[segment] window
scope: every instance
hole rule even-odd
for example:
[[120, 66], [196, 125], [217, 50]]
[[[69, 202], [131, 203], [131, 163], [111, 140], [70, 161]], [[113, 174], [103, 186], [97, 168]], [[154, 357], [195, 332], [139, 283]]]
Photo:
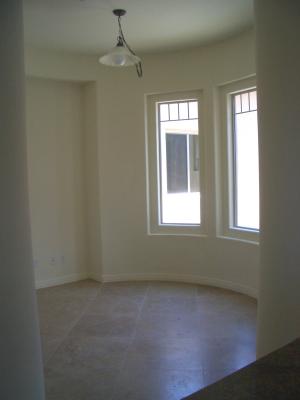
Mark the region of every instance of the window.
[[200, 185], [199, 156], [198, 125], [198, 101], [163, 102], [157, 104], [158, 109], [159, 129], [159, 170], [160, 192], [160, 224], [200, 224]]
[[187, 234], [199, 233], [203, 227], [203, 217], [201, 211], [203, 207], [203, 200], [200, 194], [203, 184], [202, 180], [203, 172], [203, 161], [201, 155], [203, 138], [201, 134], [199, 115], [199, 111], [201, 107], [200, 92], [182, 93], [164, 95], [148, 96], [147, 100], [148, 120], [148, 167], [149, 189], [149, 204], [148, 211], [149, 217], [150, 233], [171, 233], [176, 234], [180, 233]]
[[238, 228], [259, 230], [259, 176], [258, 153], [257, 107], [256, 90], [249, 90], [237, 93], [231, 95], [232, 109], [233, 147], [233, 151], [234, 155], [233, 160], [233, 171], [234, 205], [233, 225]]
[[221, 225], [219, 231], [221, 235], [242, 239], [257, 241], [259, 229], [259, 168], [258, 145], [257, 108], [257, 96], [254, 77], [220, 87], [221, 135], [219, 146], [219, 153], [215, 156], [220, 158], [219, 183], [221, 190], [220, 194], [219, 209], [221, 217]]

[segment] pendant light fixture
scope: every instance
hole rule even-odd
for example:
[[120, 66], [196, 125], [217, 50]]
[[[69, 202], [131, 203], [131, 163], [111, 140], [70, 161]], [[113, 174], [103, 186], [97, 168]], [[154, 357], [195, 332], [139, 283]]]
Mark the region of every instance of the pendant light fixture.
[[117, 43], [115, 47], [105, 55], [99, 58], [99, 62], [108, 66], [119, 67], [136, 66], [137, 75], [142, 78], [142, 67], [141, 60], [134, 52], [127, 43], [124, 36], [122, 29], [121, 22], [121, 17], [125, 15], [126, 11], [122, 9], [114, 9], [113, 13], [118, 19], [118, 24], [119, 30], [117, 39]]

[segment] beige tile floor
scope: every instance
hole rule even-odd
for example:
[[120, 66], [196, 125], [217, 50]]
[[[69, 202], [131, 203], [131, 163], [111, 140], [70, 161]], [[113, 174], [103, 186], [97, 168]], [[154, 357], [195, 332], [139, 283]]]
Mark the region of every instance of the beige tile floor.
[[47, 400], [178, 400], [199, 389], [254, 361], [255, 357], [256, 304], [252, 298], [226, 290], [190, 284], [154, 282], [135, 282], [100, 284], [90, 280], [38, 290], [38, 302], [46, 384]]

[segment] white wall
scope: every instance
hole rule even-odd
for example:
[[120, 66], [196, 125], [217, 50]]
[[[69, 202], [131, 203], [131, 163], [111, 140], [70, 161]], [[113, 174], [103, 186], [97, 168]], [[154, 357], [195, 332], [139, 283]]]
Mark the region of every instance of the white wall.
[[44, 394], [43, 371], [37, 317], [36, 301], [32, 263], [27, 180], [24, 89], [25, 84], [23, 44], [22, 0], [1, 0], [0, 5], [0, 22], [2, 38], [0, 42], [1, 72], [0, 77], [0, 181], [1, 188], [0, 205], [0, 252], [1, 256], [0, 279], [0, 307], [1, 323], [0, 340], [1, 344], [0, 369], [0, 398], [18, 400], [44, 400]]
[[[254, 55], [254, 36], [252, 31], [218, 44], [184, 52], [143, 56], [144, 78], [138, 79], [133, 69], [112, 69], [98, 64], [96, 57], [79, 57], [77, 64], [75, 56], [29, 50], [26, 54], [27, 75], [32, 76], [41, 76], [45, 78], [66, 79], [95, 82], [86, 86], [83, 97], [89, 105], [85, 108], [84, 130], [92, 129], [92, 133], [84, 133], [89, 138], [85, 144], [85, 170], [88, 177], [85, 181], [92, 199], [87, 199], [87, 234], [89, 261], [89, 272], [91, 276], [107, 280], [130, 279], [174, 279], [205, 282], [229, 287], [255, 295], [257, 290], [258, 268], [258, 248], [256, 244], [220, 238], [216, 237], [215, 160], [214, 156], [215, 116], [214, 110], [217, 86], [255, 74]], [[204, 124], [208, 140], [206, 144], [206, 177], [209, 183], [208, 230], [206, 237], [147, 236], [147, 220], [144, 94], [202, 89], [204, 94]], [[92, 106], [95, 96], [97, 121]], [[89, 162], [88, 154], [93, 150], [93, 161]], [[92, 93], [96, 86], [98, 92]], [[89, 209], [93, 204], [94, 212]], [[99, 170], [95, 173], [96, 164]], [[100, 266], [102, 257], [102, 271]], [[95, 129], [98, 133], [95, 138]]]
[[[216, 237], [215, 218], [215, 202], [214, 115], [213, 106], [215, 90], [218, 85], [255, 74], [254, 55], [254, 40], [252, 31], [238, 37], [212, 46], [185, 52], [143, 57], [144, 75], [143, 79], [138, 79], [133, 69], [117, 69], [101, 67], [102, 82], [99, 88], [100, 139], [99, 154], [100, 167], [103, 277], [105, 280], [118, 279], [156, 278], [194, 280], [231, 287], [254, 295], [257, 288], [258, 264], [258, 245]], [[202, 89], [204, 96], [204, 122], [207, 138], [206, 149], [206, 179], [210, 182], [208, 190], [209, 202], [208, 218], [209, 222], [207, 237], [147, 236], [146, 178], [145, 157], [145, 122], [144, 99], [145, 94], [171, 92], [194, 89]]]
[[29, 181], [29, 194], [31, 219], [32, 242], [36, 281], [38, 286], [60, 283], [70, 280], [81, 279], [87, 276], [87, 234], [84, 172], [83, 135], [83, 95], [81, 85], [59, 81], [40, 79], [27, 79], [27, 138]]
[[86, 208], [85, 212], [87, 227], [87, 268], [88, 276], [101, 281], [101, 230], [100, 201], [100, 197], [99, 193], [100, 189], [99, 163], [98, 156], [98, 139], [97, 88], [95, 82], [91, 82], [82, 85], [83, 97], [83, 128], [84, 144], [83, 148], [84, 154], [84, 179], [85, 183], [84, 188], [86, 195]]
[[58, 80], [61, 80], [77, 82], [86, 82], [96, 79], [98, 70], [97, 60], [95, 57], [83, 56], [76, 54], [71, 54], [63, 52], [49, 51], [27, 47], [25, 50], [25, 69], [27, 77], [34, 77]]
[[261, 160], [260, 165], [260, 179], [262, 183], [261, 200], [262, 221], [261, 262], [258, 320], [258, 355], [263, 355], [299, 337], [300, 333], [300, 251], [299, 218], [300, 190], [299, 181], [300, 161], [299, 152], [300, 146], [299, 123], [300, 99], [299, 95], [300, 89], [299, 73], [300, 69], [300, 50], [299, 46], [300, 28], [299, 20], [300, 12], [300, 3], [293, 0], [280, 1], [266, 0], [256, 0], [258, 90], [259, 107], [261, 111], [259, 119]]

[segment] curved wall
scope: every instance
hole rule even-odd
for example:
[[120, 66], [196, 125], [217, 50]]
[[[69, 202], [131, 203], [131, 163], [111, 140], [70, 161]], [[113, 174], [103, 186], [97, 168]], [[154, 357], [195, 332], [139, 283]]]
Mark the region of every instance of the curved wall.
[[[217, 44], [183, 52], [143, 56], [144, 78], [138, 79], [133, 68], [123, 69], [107, 68], [97, 63], [97, 58], [51, 53], [43, 51], [28, 50], [26, 59], [27, 75], [47, 78], [80, 81], [92, 81], [96, 83], [97, 93], [97, 128], [100, 202], [98, 200], [100, 215], [101, 258], [98, 268], [90, 268], [89, 276], [101, 280], [162, 279], [205, 283], [226, 287], [256, 296], [258, 281], [258, 244], [217, 237], [216, 230], [216, 197], [215, 144], [214, 140], [217, 123], [216, 110], [216, 98], [217, 88], [221, 85], [247, 77], [255, 74], [254, 44], [254, 33], [251, 31]], [[205, 151], [207, 159], [206, 176], [208, 180], [209, 200], [208, 218], [209, 222], [207, 235], [202, 237], [166, 236], [152, 236], [147, 234], [146, 160], [145, 151], [145, 94], [203, 89], [204, 101], [204, 124], [208, 140]], [[97, 229], [90, 229], [95, 237]], [[90, 236], [88, 240], [96, 239]]]
[[[258, 245], [244, 242], [216, 237], [216, 213], [215, 146], [214, 139], [216, 126], [215, 122], [216, 90], [220, 85], [255, 74], [254, 45], [253, 32], [247, 32], [235, 38], [213, 45], [189, 51], [143, 57], [144, 77], [140, 80], [136, 75], [134, 69], [116, 69], [100, 66], [103, 80], [99, 89], [100, 142], [99, 140], [101, 199], [103, 280], [141, 279], [167, 279], [202, 282], [231, 288], [256, 296], [258, 268]], [[152, 236], [147, 234], [146, 166], [145, 157], [145, 94], [202, 89], [204, 98], [204, 122], [207, 138], [206, 152], [207, 161], [206, 176], [209, 183], [209, 223], [207, 236], [199, 237], [169, 236]]]

